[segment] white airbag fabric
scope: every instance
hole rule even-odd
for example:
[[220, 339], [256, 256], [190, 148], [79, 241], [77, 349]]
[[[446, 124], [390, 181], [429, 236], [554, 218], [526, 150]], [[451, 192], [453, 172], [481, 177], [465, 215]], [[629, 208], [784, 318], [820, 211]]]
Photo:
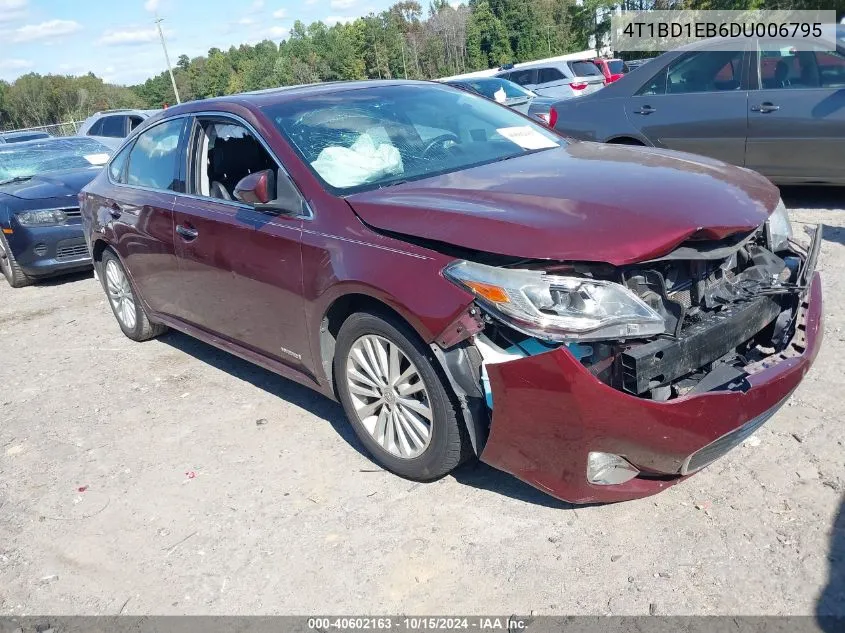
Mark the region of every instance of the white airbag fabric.
[[322, 150], [315, 161], [310, 164], [326, 182], [335, 187], [350, 187], [360, 185], [372, 180], [376, 180], [386, 175], [402, 174], [404, 169], [400, 153], [393, 145], [382, 143], [377, 146], [369, 134], [363, 133], [350, 148], [336, 146], [328, 147]]

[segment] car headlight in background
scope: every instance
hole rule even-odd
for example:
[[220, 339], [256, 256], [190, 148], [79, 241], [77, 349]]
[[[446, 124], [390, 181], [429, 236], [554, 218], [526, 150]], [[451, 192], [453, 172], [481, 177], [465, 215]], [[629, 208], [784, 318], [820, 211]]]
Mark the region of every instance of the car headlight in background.
[[558, 341], [573, 340], [625, 339], [653, 336], [664, 332], [664, 318], [619, 283], [584, 278], [549, 275], [542, 271], [499, 268], [466, 261], [458, 261], [444, 268], [445, 276], [476, 295], [480, 304], [492, 309], [493, 313], [519, 331], [541, 339]]
[[48, 209], [44, 210], [40, 210], [21, 212], [16, 214], [16, 218], [21, 225], [29, 227], [36, 226], [47, 226], [63, 224], [66, 220], [67, 216], [63, 210], [59, 209]]
[[770, 250], [774, 252], [781, 250], [787, 247], [788, 241], [793, 235], [788, 213], [782, 198], [775, 209], [770, 216], [766, 223], [766, 231], [768, 243]]

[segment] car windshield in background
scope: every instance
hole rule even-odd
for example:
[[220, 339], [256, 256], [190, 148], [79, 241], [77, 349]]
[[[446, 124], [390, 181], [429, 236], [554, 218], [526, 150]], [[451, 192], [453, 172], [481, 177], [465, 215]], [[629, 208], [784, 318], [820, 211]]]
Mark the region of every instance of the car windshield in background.
[[569, 67], [576, 77], [584, 77], [589, 76], [602, 75], [601, 71], [592, 61], [588, 61], [579, 61], [569, 62]]
[[608, 64], [609, 69], [612, 74], [622, 74], [624, 71], [624, 62], [621, 60], [610, 60]]
[[477, 95], [435, 85], [396, 85], [323, 94], [284, 102], [265, 107], [264, 111], [311, 169], [332, 192], [346, 194], [447, 173], [560, 146], [564, 142], [561, 138], [517, 114]]
[[532, 97], [533, 93], [512, 82], [498, 78], [486, 78], [475, 80], [467, 80], [459, 82], [470, 87], [480, 94], [491, 99], [498, 101], [520, 98], [524, 99]]
[[54, 138], [0, 146], [0, 183], [27, 178], [50, 171], [89, 167], [101, 167], [110, 157], [110, 149], [93, 139], [78, 137], [67, 138]]

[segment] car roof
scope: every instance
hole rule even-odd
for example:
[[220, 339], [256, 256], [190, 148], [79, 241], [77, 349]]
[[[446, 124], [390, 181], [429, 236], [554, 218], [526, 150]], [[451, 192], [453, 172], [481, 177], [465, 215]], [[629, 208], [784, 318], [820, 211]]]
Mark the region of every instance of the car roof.
[[187, 102], [182, 104], [169, 107], [165, 112], [168, 116], [177, 114], [194, 112], [227, 104], [241, 105], [249, 104], [259, 108], [285, 101], [293, 101], [319, 95], [390, 86], [444, 86], [444, 83], [430, 81], [408, 80], [362, 80], [358, 81], [339, 81], [279, 87]]

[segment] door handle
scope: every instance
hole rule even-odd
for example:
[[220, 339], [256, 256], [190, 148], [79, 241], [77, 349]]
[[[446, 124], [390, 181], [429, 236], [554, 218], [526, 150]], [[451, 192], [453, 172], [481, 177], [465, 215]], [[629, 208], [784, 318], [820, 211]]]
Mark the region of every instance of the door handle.
[[652, 108], [654, 107], [648, 105], [644, 105], [638, 110], [633, 111], [638, 114], [645, 115], [651, 114], [652, 113], [656, 111], [656, 108]]
[[189, 226], [177, 225], [176, 228], [176, 232], [186, 241], [191, 241], [197, 238], [199, 234], [197, 230]]
[[113, 219], [117, 219], [121, 216], [122, 212], [122, 207], [116, 202], [112, 202], [109, 207], [109, 213]]
[[770, 102], [764, 102], [759, 105], [755, 105], [751, 106], [750, 110], [754, 112], [767, 113], [773, 112], [779, 110], [779, 106], [774, 104]]

